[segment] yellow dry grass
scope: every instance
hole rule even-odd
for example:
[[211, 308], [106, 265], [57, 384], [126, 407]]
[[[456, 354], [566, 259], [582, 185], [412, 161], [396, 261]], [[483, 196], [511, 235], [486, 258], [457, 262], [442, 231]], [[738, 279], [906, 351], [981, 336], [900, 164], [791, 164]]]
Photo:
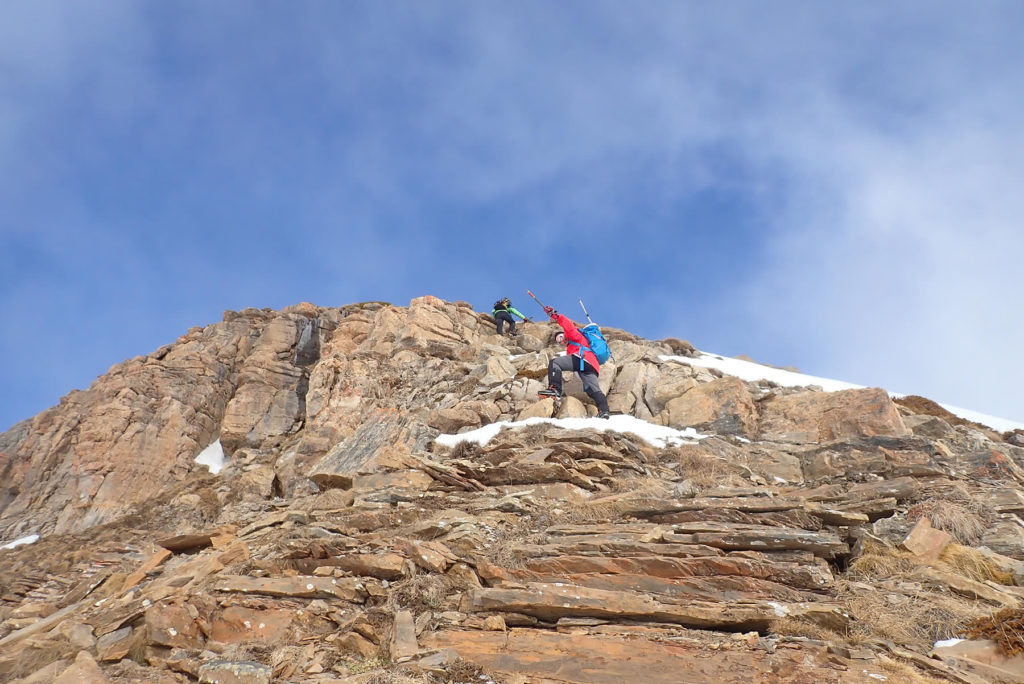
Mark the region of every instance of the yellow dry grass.
[[680, 476], [684, 477], [700, 487], [724, 487], [748, 484], [743, 475], [743, 468], [724, 459], [700, 450], [700, 446], [692, 445], [683, 445], [662, 450], [661, 461], [676, 462], [680, 465], [677, 471]]
[[927, 649], [938, 640], [953, 638], [960, 634], [966, 624], [983, 613], [976, 603], [944, 592], [908, 588], [900, 592], [875, 589], [867, 592], [849, 593], [839, 598], [854, 619], [850, 624], [847, 636], [850, 643], [857, 644], [880, 639]]
[[310, 512], [317, 511], [327, 511], [344, 509], [351, 505], [352, 494], [345, 490], [332, 488], [310, 497], [303, 501], [303, 509]]
[[979, 582], [989, 581], [1009, 586], [1014, 584], [1012, 573], [1002, 570], [984, 555], [973, 548], [951, 542], [943, 551], [937, 563], [929, 564], [908, 552], [875, 544], [866, 544], [864, 553], [850, 564], [847, 575], [851, 579], [881, 580], [896, 578], [911, 579], [913, 574], [919, 569], [931, 565]]
[[623, 492], [631, 494], [630, 499], [651, 498], [661, 498], [667, 496], [671, 488], [671, 483], [661, 478], [642, 476], [622, 477], [616, 479], [611, 486], [612, 491], [617, 493]]
[[[919, 559], [907, 552], [877, 544], [866, 544], [861, 556], [851, 563], [845, 579], [836, 583], [836, 598], [853, 618], [844, 637], [848, 643], [857, 644], [880, 639], [927, 648], [936, 641], [959, 636], [968, 623], [988, 613], [979, 603], [945, 591], [928, 589], [918, 582], [915, 575], [924, 565]], [[945, 569], [978, 580], [999, 576], [997, 572], [979, 555], [966, 548], [951, 545], [945, 561], [935, 564]], [[812, 636], [805, 626], [803, 635]]]
[[921, 562], [914, 556], [908, 552], [882, 546], [878, 544], [869, 543], [865, 545], [864, 552], [849, 565], [847, 576], [854, 580], [876, 580], [910, 575], [921, 567]]
[[814, 622], [798, 617], [786, 617], [771, 621], [769, 632], [774, 634], [795, 637], [803, 637], [825, 642], [846, 642], [846, 634], [837, 632]]
[[1000, 570], [998, 566], [983, 554], [973, 548], [951, 543], [943, 551], [940, 557], [941, 562], [958, 574], [978, 582], [991, 581], [1001, 585], [1012, 586], [1014, 582], [1013, 574], [1008, 571]]
[[922, 673], [910, 665], [890, 658], [881, 654], [873, 664], [887, 675], [886, 684], [948, 684], [948, 680], [935, 678]]
[[366, 681], [365, 684], [430, 684], [434, 681], [427, 675], [422, 673], [413, 675], [407, 673], [388, 670], [383, 670], [372, 674]]
[[958, 543], [970, 545], [980, 541], [994, 516], [992, 512], [972, 501], [969, 495], [965, 494], [963, 499], [957, 496], [955, 501], [953, 497], [941, 499], [932, 498], [916, 504], [910, 508], [907, 514], [908, 521], [915, 521], [925, 517], [929, 518], [933, 527], [948, 532]]

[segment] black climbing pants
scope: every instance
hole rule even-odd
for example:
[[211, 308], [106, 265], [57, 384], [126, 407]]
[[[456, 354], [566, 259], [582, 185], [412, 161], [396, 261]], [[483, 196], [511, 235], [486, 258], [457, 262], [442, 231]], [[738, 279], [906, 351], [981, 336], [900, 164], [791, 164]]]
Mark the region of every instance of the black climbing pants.
[[515, 335], [515, 319], [508, 311], [500, 311], [493, 315], [495, 317], [497, 328], [497, 334], [503, 334], [503, 327], [506, 321], [509, 325], [509, 333]]
[[601, 391], [598, 375], [589, 363], [577, 356], [571, 355], [556, 356], [550, 361], [548, 369], [548, 384], [562, 394], [562, 373], [570, 371], [577, 372], [583, 384], [584, 391], [597, 405], [599, 412], [604, 413], [609, 412], [606, 395]]

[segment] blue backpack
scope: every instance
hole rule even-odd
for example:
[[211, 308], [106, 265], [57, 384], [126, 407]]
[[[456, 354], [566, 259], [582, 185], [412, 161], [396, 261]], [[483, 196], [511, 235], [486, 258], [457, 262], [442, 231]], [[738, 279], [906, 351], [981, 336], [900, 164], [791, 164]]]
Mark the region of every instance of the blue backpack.
[[611, 353], [606, 340], [596, 324], [592, 323], [580, 329], [580, 331], [588, 341], [587, 345], [596, 358], [599, 364], [603, 364], [609, 360]]

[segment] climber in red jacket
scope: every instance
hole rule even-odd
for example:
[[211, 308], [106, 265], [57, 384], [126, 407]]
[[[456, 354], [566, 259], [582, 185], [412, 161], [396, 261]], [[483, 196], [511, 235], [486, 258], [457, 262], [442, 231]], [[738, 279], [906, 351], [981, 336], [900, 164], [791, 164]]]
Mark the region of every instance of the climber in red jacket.
[[563, 328], [555, 335], [554, 342], [566, 345], [566, 355], [555, 356], [550, 362], [548, 368], [548, 388], [539, 392], [540, 396], [551, 397], [559, 400], [562, 395], [562, 371], [572, 371], [578, 374], [582, 382], [585, 393], [594, 401], [598, 408], [598, 417], [606, 419], [610, 416], [606, 396], [601, 390], [598, 378], [600, 366], [594, 354], [590, 349], [586, 338], [570, 319], [548, 306], [544, 308], [545, 313]]

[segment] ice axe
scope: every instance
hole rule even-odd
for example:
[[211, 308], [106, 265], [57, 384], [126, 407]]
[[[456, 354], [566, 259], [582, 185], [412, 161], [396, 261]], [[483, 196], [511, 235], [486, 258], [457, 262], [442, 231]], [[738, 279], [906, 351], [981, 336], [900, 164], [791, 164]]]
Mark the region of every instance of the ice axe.
[[533, 292], [527, 289], [527, 294], [547, 313], [547, 307], [536, 297]]
[[594, 323], [590, 316], [582, 299], [580, 297], [579, 302], [587, 319], [589, 323], [594, 324]]

